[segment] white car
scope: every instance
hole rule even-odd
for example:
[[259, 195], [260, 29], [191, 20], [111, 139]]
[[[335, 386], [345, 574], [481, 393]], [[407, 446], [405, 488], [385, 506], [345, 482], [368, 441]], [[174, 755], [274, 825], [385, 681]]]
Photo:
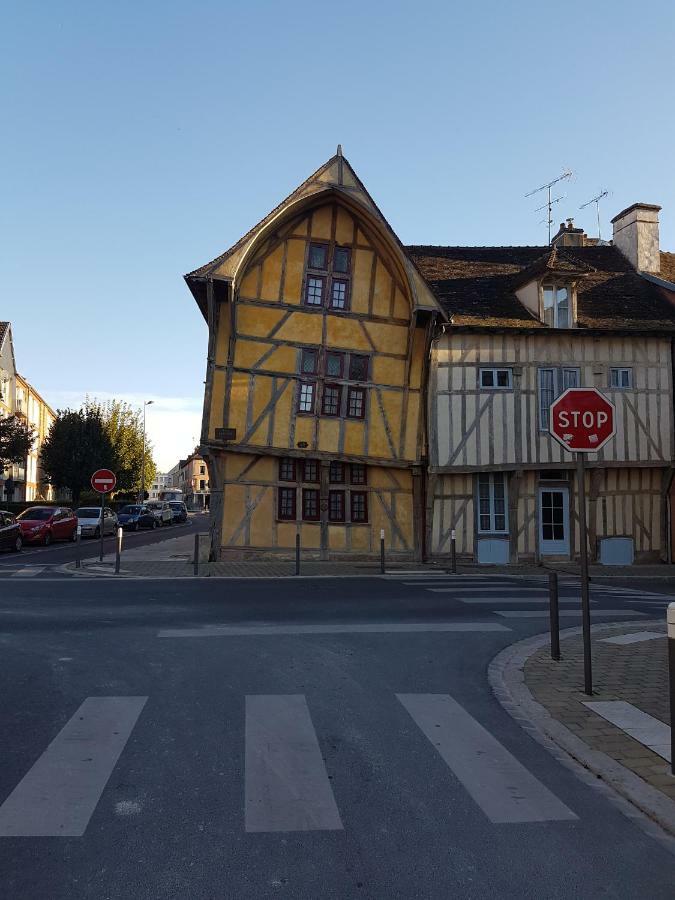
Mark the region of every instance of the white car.
[[[100, 537], [101, 531], [101, 511], [100, 507], [83, 507], [76, 510], [78, 524], [81, 528], [81, 537]], [[103, 511], [103, 535], [115, 533], [118, 523], [116, 514], [110, 509], [106, 507]]]
[[173, 516], [169, 503], [165, 501], [147, 501], [144, 505], [158, 520], [159, 524], [162, 525], [172, 524]]

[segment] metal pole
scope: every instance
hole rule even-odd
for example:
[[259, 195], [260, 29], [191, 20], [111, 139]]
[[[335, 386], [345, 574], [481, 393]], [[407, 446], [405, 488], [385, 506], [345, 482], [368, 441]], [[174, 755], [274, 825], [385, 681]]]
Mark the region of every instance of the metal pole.
[[200, 534], [196, 532], [194, 539], [194, 551], [193, 568], [194, 574], [196, 577], [199, 573], [199, 554]]
[[670, 699], [671, 743], [671, 773], [675, 776], [675, 603], [671, 602], [668, 606], [667, 611], [667, 624], [668, 646]]
[[384, 575], [385, 573], [385, 546], [384, 542], [385, 538], [385, 533], [384, 529], [380, 529], [380, 566], [381, 574]]
[[76, 568], [81, 568], [81, 549], [80, 545], [82, 528], [79, 524], [76, 530]]
[[144, 479], [145, 471], [146, 436], [146, 412], [147, 402], [144, 402], [143, 411], [143, 434], [141, 478], [141, 489], [139, 503], [143, 503], [145, 499], [144, 497], [145, 491], [145, 483]]
[[121, 562], [121, 558], [123, 535], [123, 528], [119, 526], [117, 530], [116, 551], [115, 570], [115, 574], [119, 574], [120, 570]]
[[295, 574], [297, 577], [300, 573], [300, 534], [296, 532], [295, 541]]
[[587, 695], [592, 696], [592, 671], [589, 588], [586, 506], [584, 453], [577, 453], [577, 488], [580, 552], [581, 598], [584, 660], [584, 690]]
[[457, 574], [456, 553], [456, 533], [455, 529], [452, 529], [451, 534], [451, 571], [453, 575]]
[[106, 494], [102, 492], [101, 497], [100, 522], [100, 561], [103, 562], [104, 550], [104, 510], [105, 498]]
[[560, 660], [559, 610], [558, 577], [557, 572], [549, 572], [549, 601], [550, 623], [550, 636], [551, 658], [556, 661]]

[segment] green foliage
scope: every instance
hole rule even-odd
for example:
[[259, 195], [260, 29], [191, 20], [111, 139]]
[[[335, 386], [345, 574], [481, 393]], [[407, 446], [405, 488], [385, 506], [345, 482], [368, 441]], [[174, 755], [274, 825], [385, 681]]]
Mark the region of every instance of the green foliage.
[[35, 433], [33, 428], [27, 425], [18, 416], [10, 416], [0, 420], [0, 474], [5, 467], [14, 464], [25, 463], [28, 454], [32, 448], [35, 440]]
[[72, 492], [73, 504], [77, 507], [81, 492], [90, 488], [90, 476], [99, 468], [114, 468], [116, 459], [112, 443], [105, 429], [102, 417], [98, 411], [85, 405], [82, 409], [75, 411], [68, 409], [59, 412], [41, 449], [41, 459], [43, 468], [50, 483], [57, 489], [68, 489]]
[[[115, 465], [112, 467], [117, 476], [117, 490], [122, 491], [139, 492], [141, 488], [141, 473], [143, 457], [143, 420], [142, 411], [125, 402], [114, 400], [103, 404], [96, 400], [88, 398], [84, 407], [100, 415], [106, 432], [112, 444], [115, 454]], [[146, 491], [152, 483], [157, 470], [152, 455], [152, 447], [146, 436], [145, 449], [145, 485]]]

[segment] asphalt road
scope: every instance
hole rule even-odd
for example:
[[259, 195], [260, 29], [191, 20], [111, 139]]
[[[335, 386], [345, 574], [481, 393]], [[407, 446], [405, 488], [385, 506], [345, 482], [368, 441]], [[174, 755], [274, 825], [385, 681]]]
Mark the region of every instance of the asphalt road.
[[[539, 582], [499, 579], [431, 580], [428, 585], [403, 575], [390, 578], [223, 581], [3, 580], [0, 592], [0, 731], [3, 751], [0, 769], [0, 867], [3, 899], [105, 898], [441, 898], [673, 897], [675, 855], [670, 844], [657, 840], [605, 796], [556, 760], [503, 710], [487, 686], [486, 666], [503, 646], [546, 629]], [[600, 589], [594, 590], [594, 617], [601, 621], [661, 616], [667, 597]], [[577, 588], [567, 584], [561, 592], [564, 625], [577, 624]]]
[[[61, 541], [46, 547], [27, 543], [20, 552], [0, 550], [0, 575], [7, 569], [15, 570], [18, 565], [31, 565], [57, 566], [76, 560], [78, 549], [71, 541]], [[209, 520], [208, 515], [196, 514], [191, 516], [186, 523], [164, 526], [154, 530], [144, 529], [137, 532], [124, 531], [124, 545], [128, 549], [154, 544], [190, 532], [208, 530]], [[80, 551], [83, 558], [95, 556], [99, 553], [100, 540], [87, 538], [81, 541]], [[106, 553], [114, 552], [116, 536], [105, 536], [104, 541], [104, 549]]]

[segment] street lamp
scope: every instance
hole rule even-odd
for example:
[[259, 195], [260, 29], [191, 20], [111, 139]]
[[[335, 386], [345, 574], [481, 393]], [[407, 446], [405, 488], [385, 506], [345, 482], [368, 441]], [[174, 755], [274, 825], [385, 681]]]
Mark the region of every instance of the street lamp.
[[144, 493], [145, 495], [145, 465], [146, 443], [146, 407], [154, 403], [153, 399], [144, 402], [143, 411], [143, 444], [142, 459], [141, 482], [141, 489], [139, 503], [143, 504], [145, 500]]

